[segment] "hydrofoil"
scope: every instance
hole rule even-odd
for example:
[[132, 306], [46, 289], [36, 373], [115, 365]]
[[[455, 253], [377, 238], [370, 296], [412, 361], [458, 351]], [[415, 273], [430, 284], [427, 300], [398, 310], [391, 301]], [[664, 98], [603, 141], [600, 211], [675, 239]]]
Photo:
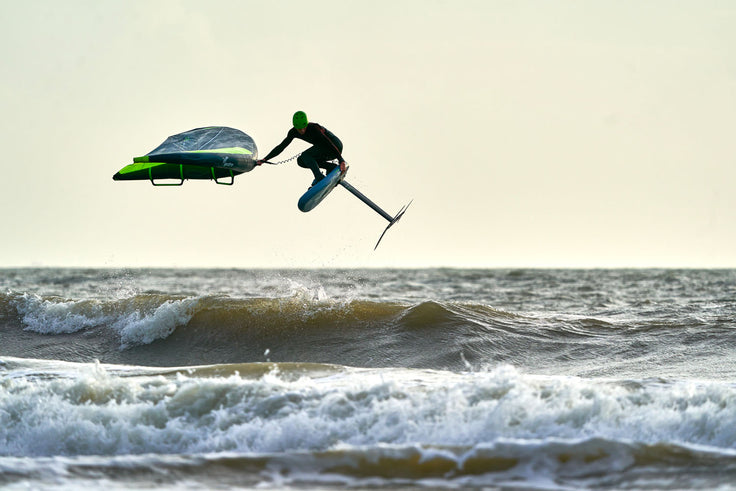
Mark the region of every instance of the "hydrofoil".
[[302, 195], [298, 202], [298, 208], [303, 212], [308, 212], [314, 208], [339, 184], [389, 222], [388, 226], [384, 230], [374, 248], [376, 249], [389, 228], [399, 221], [413, 201], [402, 207], [396, 215], [392, 216], [385, 211], [344, 179], [348, 169], [347, 166], [344, 172], [340, 172], [340, 168], [337, 167], [331, 171], [321, 180], [314, 185]]

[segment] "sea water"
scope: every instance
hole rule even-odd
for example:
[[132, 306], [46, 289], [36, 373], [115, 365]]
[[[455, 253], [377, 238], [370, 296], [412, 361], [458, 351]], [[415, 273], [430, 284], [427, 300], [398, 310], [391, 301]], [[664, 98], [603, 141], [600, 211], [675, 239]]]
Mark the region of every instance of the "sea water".
[[736, 488], [736, 271], [730, 270], [142, 270], [0, 269], [0, 487], [11, 489], [148, 488], [185, 489], [242, 488], [276, 489], [387, 488], [655, 489]]

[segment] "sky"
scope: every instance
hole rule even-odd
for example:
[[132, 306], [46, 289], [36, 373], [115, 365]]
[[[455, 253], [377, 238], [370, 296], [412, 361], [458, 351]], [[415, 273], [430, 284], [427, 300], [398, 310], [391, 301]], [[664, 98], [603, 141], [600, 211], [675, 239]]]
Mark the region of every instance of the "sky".
[[[627, 0], [551, 1], [505, 0], [315, 0], [311, 1], [187, 0], [0, 0], [0, 140], [2, 144], [0, 266], [131, 267], [736, 267], [736, 3], [729, 1]], [[262, 157], [284, 138], [298, 109], [342, 139], [350, 182], [392, 215], [412, 199], [410, 208], [374, 252], [373, 246], [388, 222], [340, 187], [306, 215], [296, 208], [297, 200], [312, 182], [311, 172], [291, 163], [259, 167], [236, 178], [234, 187], [192, 180], [179, 187], [156, 188], [147, 182], [114, 182], [111, 175], [173, 134], [204, 126], [233, 126], [252, 136]], [[296, 140], [278, 159], [287, 159], [308, 147]]]

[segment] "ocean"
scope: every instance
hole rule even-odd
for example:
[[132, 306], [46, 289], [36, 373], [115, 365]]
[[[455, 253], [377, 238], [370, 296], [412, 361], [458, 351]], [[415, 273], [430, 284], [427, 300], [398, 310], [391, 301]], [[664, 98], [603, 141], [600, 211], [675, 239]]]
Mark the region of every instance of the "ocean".
[[428, 269], [394, 270], [64, 269], [0, 269], [0, 487], [7, 489], [309, 489], [736, 489], [736, 270], [516, 270]]

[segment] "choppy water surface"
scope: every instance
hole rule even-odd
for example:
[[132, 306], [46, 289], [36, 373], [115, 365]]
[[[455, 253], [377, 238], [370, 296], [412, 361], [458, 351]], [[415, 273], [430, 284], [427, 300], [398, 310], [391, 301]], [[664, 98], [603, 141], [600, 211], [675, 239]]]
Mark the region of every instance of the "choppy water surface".
[[81, 270], [0, 270], [0, 484], [12, 488], [40, 487], [77, 488], [81, 486], [194, 488], [231, 487], [292, 488], [370, 487], [633, 488], [641, 489], [735, 487], [736, 479], [736, 271], [658, 270]]

